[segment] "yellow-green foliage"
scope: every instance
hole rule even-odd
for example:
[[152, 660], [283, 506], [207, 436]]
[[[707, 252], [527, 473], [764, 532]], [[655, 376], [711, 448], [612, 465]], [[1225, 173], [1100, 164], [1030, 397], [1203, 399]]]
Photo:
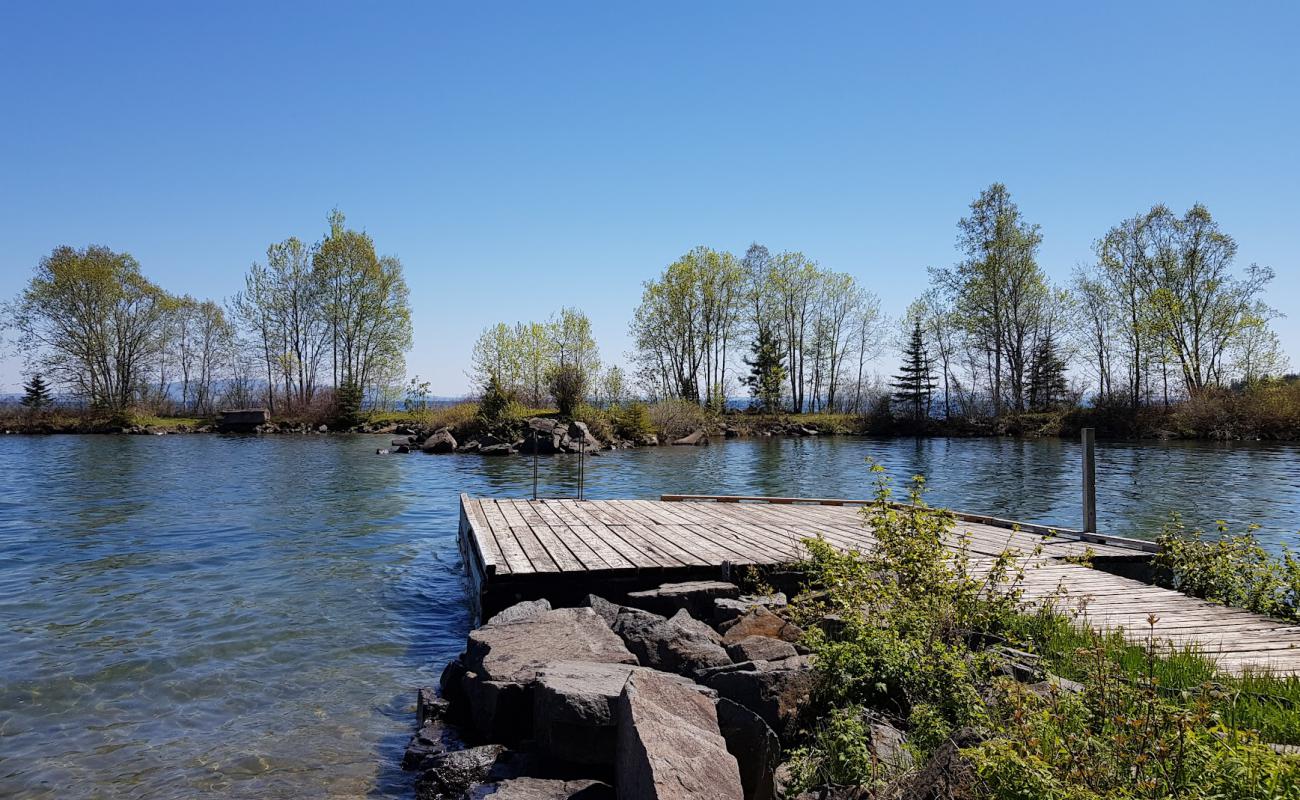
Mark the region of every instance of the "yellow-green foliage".
[[1242, 534], [1230, 534], [1226, 522], [1219, 521], [1216, 535], [1206, 537], [1201, 531], [1188, 532], [1176, 514], [1170, 519], [1158, 540], [1162, 548], [1155, 559], [1160, 583], [1192, 596], [1273, 616], [1300, 620], [1300, 559], [1285, 546], [1280, 559], [1269, 553], [1253, 534], [1257, 526], [1250, 526]]
[[[1300, 760], [1277, 755], [1264, 741], [1290, 742], [1299, 735], [1300, 682], [1259, 675], [1236, 677], [1218, 674], [1212, 662], [1192, 651], [1165, 653], [1151, 635], [1145, 645], [1082, 629], [1051, 607], [1030, 613], [1019, 605], [1019, 558], [1004, 552], [987, 574], [974, 568], [959, 542], [955, 556], [943, 544], [952, 541], [952, 516], [922, 504], [920, 479], [913, 484], [910, 508], [890, 505], [888, 481], [876, 466], [878, 501], [863, 510], [879, 544], [867, 553], [841, 553], [821, 539], [807, 540], [809, 592], [796, 602], [794, 611], [805, 625], [818, 679], [816, 724], [792, 757], [796, 789], [856, 783], [867, 790], [857, 797], [896, 797], [903, 779], [880, 775], [867, 755], [866, 713], [884, 714], [908, 733], [911, 748], [922, 761], [961, 727], [981, 732], [983, 742], [962, 751], [977, 776], [973, 796], [1012, 800], [1106, 800], [1113, 798], [1300, 798]], [[1035, 690], [997, 671], [998, 657], [986, 645], [996, 640], [1038, 654], [1047, 669], [1083, 685], [1079, 695], [1063, 688]]]
[[660, 436], [669, 441], [683, 437], [699, 429], [708, 427], [712, 423], [712, 418], [708, 411], [695, 402], [672, 398], [658, 401], [650, 406], [649, 413], [654, 429]]
[[602, 442], [611, 442], [614, 438], [614, 425], [609, 413], [585, 403], [581, 403], [573, 409], [572, 419], [586, 424], [591, 433]]

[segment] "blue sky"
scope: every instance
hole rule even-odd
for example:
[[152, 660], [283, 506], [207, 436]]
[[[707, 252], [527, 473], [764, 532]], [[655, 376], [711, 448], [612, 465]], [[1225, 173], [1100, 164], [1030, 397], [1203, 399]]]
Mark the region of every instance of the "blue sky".
[[[1300, 5], [1292, 3], [902, 4], [685, 3], [353, 4], [50, 3], [0, 4], [0, 298], [17, 293], [40, 258], [56, 245], [97, 243], [133, 253], [151, 278], [173, 291], [222, 299], [238, 289], [247, 266], [283, 237], [319, 238], [335, 206], [405, 264], [413, 298], [416, 344], [408, 365], [442, 394], [462, 393], [471, 342], [487, 323], [544, 317], [565, 304], [588, 312], [606, 358], [621, 359], [641, 282], [699, 243], [740, 253], [752, 241], [803, 251], [826, 266], [853, 273], [895, 313], [925, 287], [925, 267], [954, 262], [955, 223], [982, 186], [1006, 182], [1025, 214], [1043, 227], [1042, 265], [1058, 281], [1091, 257], [1091, 243], [1111, 225], [1160, 201], [1177, 209], [1203, 201], [1240, 244], [1239, 263], [1260, 262], [1278, 270], [1269, 300], [1290, 317], [1277, 324], [1293, 361], [1300, 361], [1300, 48]], [[13, 391], [21, 379], [18, 360], [0, 359], [0, 391]]]

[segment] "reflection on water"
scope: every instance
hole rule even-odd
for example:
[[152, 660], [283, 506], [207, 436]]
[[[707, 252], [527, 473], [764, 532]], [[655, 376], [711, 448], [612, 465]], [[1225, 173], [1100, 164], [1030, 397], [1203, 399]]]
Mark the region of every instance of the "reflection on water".
[[[530, 458], [375, 456], [376, 437], [7, 437], [0, 440], [0, 753], [0, 797], [214, 797], [403, 796], [410, 787], [396, 766], [410, 723], [413, 687], [434, 683], [442, 662], [459, 650], [467, 625], [455, 538], [457, 492], [524, 497], [532, 491]], [[666, 448], [601, 455], [586, 462], [588, 497], [653, 497], [664, 492], [865, 497], [872, 491], [863, 460], [873, 456], [898, 478], [926, 473], [935, 504], [1070, 527], [1079, 524], [1079, 447], [1056, 440], [896, 440], [808, 438], [741, 441], [705, 448]], [[1300, 529], [1300, 448], [1289, 445], [1172, 443], [1099, 444], [1098, 504], [1103, 531], [1149, 538], [1172, 509], [1199, 523], [1257, 521], [1274, 547]], [[576, 457], [542, 458], [539, 473], [544, 496], [576, 494]]]

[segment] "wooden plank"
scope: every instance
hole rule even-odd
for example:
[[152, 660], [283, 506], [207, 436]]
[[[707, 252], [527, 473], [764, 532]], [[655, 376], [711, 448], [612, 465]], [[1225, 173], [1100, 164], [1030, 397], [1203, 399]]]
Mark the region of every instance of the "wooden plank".
[[[579, 533], [570, 525], [568, 515], [562, 516], [552, 507], [540, 500], [532, 505], [539, 515], [548, 522], [549, 527], [587, 570], [601, 570], [611, 568], [610, 562], [586, 540], [591, 538], [589, 532], [585, 531]], [[621, 559], [617, 559], [616, 563], [620, 566], [627, 566]]]
[[460, 493], [461, 513], [485, 576], [496, 574], [498, 561], [504, 560], [492, 536], [490, 527], [482, 517], [480, 513], [476, 513], [476, 503], [465, 493]]
[[677, 564], [674, 560], [662, 561], [654, 554], [646, 552], [620, 535], [588, 510], [587, 504], [573, 500], [565, 499], [551, 502], [555, 502], [571, 514], [573, 518], [583, 525], [611, 550], [616, 553], [632, 567], [637, 569], [660, 567]]
[[550, 556], [545, 547], [537, 537], [531, 527], [526, 525], [511, 526], [512, 532], [532, 564], [534, 573], [550, 573], [561, 572], [560, 568]]
[[534, 572], [532, 564], [517, 541], [508, 523], [493, 500], [479, 500], [479, 506], [484, 516], [492, 527], [494, 536], [501, 548], [503, 556], [510, 569], [512, 574], [526, 574]]
[[542, 545], [561, 572], [585, 572], [587, 568], [577, 555], [571, 551], [555, 530], [546, 524], [538, 523], [529, 526], [534, 535]]

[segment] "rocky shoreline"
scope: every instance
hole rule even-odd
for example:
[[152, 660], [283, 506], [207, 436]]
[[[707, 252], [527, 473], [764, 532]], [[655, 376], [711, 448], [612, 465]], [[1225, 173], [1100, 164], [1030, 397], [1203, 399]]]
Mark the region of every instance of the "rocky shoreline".
[[786, 595], [743, 596], [733, 583], [701, 580], [627, 594], [618, 604], [590, 594], [583, 607], [555, 608], [545, 599], [522, 602], [503, 611], [469, 634], [465, 651], [443, 670], [439, 691], [419, 690], [416, 731], [403, 757], [403, 768], [414, 772], [418, 800], [577, 800], [717, 797], [721, 800], [769, 800], [781, 796], [781, 749], [803, 725], [814, 682], [810, 660], [798, 642], [803, 632], [779, 613], [786, 605]]

